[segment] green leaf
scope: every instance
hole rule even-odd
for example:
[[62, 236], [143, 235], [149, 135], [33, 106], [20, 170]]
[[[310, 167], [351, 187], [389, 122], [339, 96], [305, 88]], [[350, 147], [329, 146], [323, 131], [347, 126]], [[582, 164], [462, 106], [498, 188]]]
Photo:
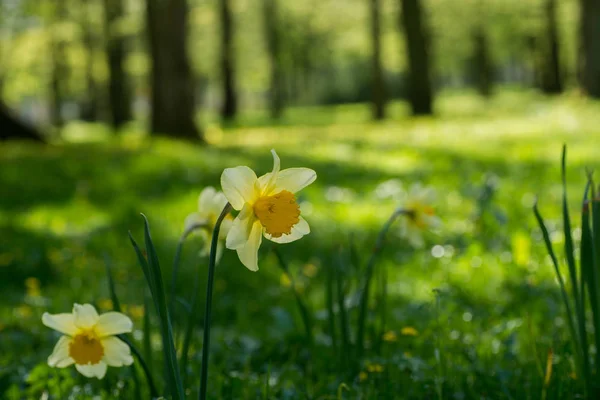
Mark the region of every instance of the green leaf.
[[113, 311], [121, 312], [120, 303], [116, 294], [113, 276], [112, 275], [112, 271], [109, 257], [105, 254], [105, 263], [107, 278], [111, 299], [113, 306]]
[[577, 361], [578, 369], [583, 369], [582, 349], [574, 324], [573, 315], [568, 297], [565, 288], [564, 281], [560, 272], [558, 261], [554, 252], [547, 228], [546, 227], [543, 218], [539, 212], [536, 200], [533, 209], [534, 213], [539, 226], [542, 232], [543, 238], [548, 252], [551, 258], [560, 287], [561, 294], [567, 311], [567, 320], [569, 329], [574, 346], [574, 351]]
[[163, 345], [163, 349], [168, 370], [168, 381], [170, 381], [170, 391], [172, 396], [177, 399], [184, 400], [184, 394], [174, 343], [174, 339], [165, 294], [164, 286], [158, 258], [154, 245], [151, 238], [149, 224], [147, 218], [143, 215], [145, 226], [144, 232], [148, 263], [148, 269], [154, 281], [153, 287], [155, 289], [152, 296], [157, 306], [157, 312], [159, 316]]

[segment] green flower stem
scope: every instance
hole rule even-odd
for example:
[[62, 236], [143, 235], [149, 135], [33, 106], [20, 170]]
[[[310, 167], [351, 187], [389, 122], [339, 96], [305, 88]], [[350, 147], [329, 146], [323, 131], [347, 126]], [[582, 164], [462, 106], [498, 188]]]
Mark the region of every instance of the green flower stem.
[[189, 228], [184, 231], [179, 240], [177, 246], [173, 263], [171, 282], [170, 288], [169, 305], [169, 311], [172, 318], [174, 318], [174, 307], [176, 296], [176, 284], [179, 271], [180, 261], [184, 243], [188, 236], [194, 231], [198, 229], [207, 227], [205, 223], [199, 223], [193, 225]]
[[311, 317], [308, 308], [302, 299], [298, 292], [295, 280], [293, 276], [290, 272], [287, 264], [280, 251], [275, 247], [272, 248], [277, 258], [280, 267], [288, 277], [290, 281], [292, 290], [305, 327], [307, 341], [310, 347], [313, 343], [312, 322]]
[[383, 248], [386, 235], [393, 223], [400, 215], [404, 215], [408, 213], [405, 209], [396, 209], [383, 226], [379, 233], [373, 250], [367, 264], [365, 275], [364, 285], [361, 293], [359, 315], [357, 333], [357, 354], [359, 361], [362, 357], [364, 349], [364, 336], [368, 301], [369, 297], [370, 284], [373, 276], [374, 266], [377, 258]]
[[210, 337], [212, 302], [212, 295], [214, 283], [214, 277], [216, 261], [216, 254], [221, 224], [223, 220], [229, 213], [231, 209], [231, 204], [227, 203], [216, 222], [212, 237], [210, 252], [208, 278], [206, 296], [206, 303], [204, 319], [204, 330], [202, 356], [201, 377], [199, 399], [202, 400], [206, 400], [207, 396], [207, 384], [209, 360]]
[[150, 371], [148, 367], [141, 354], [129, 339], [126, 335], [121, 334], [116, 336], [128, 345], [134, 355], [138, 360], [143, 370], [146, 377], [150, 392], [151, 397], [152, 399], [160, 397], [159, 395]]

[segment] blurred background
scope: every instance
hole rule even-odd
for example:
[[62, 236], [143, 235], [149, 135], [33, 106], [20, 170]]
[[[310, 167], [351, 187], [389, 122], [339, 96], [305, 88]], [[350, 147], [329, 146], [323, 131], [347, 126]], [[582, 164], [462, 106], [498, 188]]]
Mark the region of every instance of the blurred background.
[[[106, 265], [111, 267], [122, 309], [135, 320], [134, 342], [149, 352], [158, 382], [162, 366], [159, 331], [146, 342], [142, 329], [145, 314], [156, 329], [155, 311], [144, 307], [145, 281], [126, 233], [143, 240], [141, 212], [148, 216], [167, 285], [186, 216], [197, 210], [197, 197], [205, 186], [219, 187], [223, 168], [247, 164], [260, 175], [272, 169], [271, 147], [279, 153], [283, 167], [310, 167], [319, 178], [297, 198], [313, 232], [300, 241], [280, 247], [295, 283], [281, 270], [270, 242], [261, 247], [258, 273], [246, 271], [232, 251], [226, 251], [218, 267], [214, 299], [210, 398], [332, 399], [340, 390], [347, 399], [414, 399], [569, 399], [584, 395], [574, 370], [559, 291], [531, 209], [537, 196], [556, 246], [561, 246], [559, 159], [562, 143], [568, 144], [568, 187], [573, 215], [580, 211], [586, 168], [600, 167], [600, 2], [583, 0], [0, 0], [0, 399], [62, 399], [133, 398], [133, 375], [126, 369], [110, 369], [105, 381], [87, 380], [70, 369], [50, 369], [45, 362], [58, 336], [40, 324], [42, 312], [69, 312], [74, 302], [94, 304], [102, 313], [113, 308], [106, 279]], [[367, 325], [367, 351], [357, 371], [344, 358], [356, 340], [357, 296], [379, 229], [416, 182], [437, 191], [434, 207], [443, 224], [433, 232], [424, 232], [425, 246], [416, 249], [394, 228], [379, 259]], [[196, 275], [205, 288], [207, 259], [200, 256], [202, 235], [191, 235], [184, 244], [173, 319], [178, 336], [187, 321]], [[196, 317], [188, 374], [199, 376], [202, 315]], [[307, 345], [294, 291], [301, 296], [314, 319], [312, 347]], [[192, 399], [197, 391], [196, 381], [186, 388]]]

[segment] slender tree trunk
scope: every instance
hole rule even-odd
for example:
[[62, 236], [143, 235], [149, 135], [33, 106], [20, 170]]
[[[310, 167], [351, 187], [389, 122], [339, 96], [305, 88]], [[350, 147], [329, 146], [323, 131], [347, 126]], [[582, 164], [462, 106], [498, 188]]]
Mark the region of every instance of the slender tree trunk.
[[581, 86], [588, 95], [595, 98], [600, 98], [600, 0], [581, 0], [580, 14], [581, 34], [580, 74], [581, 82]]
[[237, 96], [235, 84], [235, 56], [233, 42], [233, 19], [230, 4], [230, 0], [219, 0], [221, 27], [221, 69], [223, 89], [223, 103], [221, 113], [223, 119], [232, 120], [235, 118], [237, 111]]
[[545, 7], [545, 11], [547, 20], [546, 25], [546, 33], [547, 47], [545, 57], [545, 67], [542, 74], [542, 89], [545, 93], [552, 94], [561, 93], [563, 89], [560, 62], [559, 44], [556, 11], [556, 0], [546, 0]]
[[131, 93], [129, 88], [127, 75], [124, 66], [126, 51], [126, 41], [119, 27], [124, 14], [124, 7], [123, 0], [104, 0], [105, 17], [106, 49], [108, 63], [109, 77], [109, 105], [111, 117], [111, 121], [113, 128], [118, 129], [125, 123], [132, 119], [131, 108]]
[[263, 0], [264, 22], [265, 34], [270, 65], [270, 87], [269, 94], [271, 117], [275, 119], [280, 118], [283, 112], [283, 84], [284, 84], [281, 58], [280, 37], [280, 33], [277, 9], [277, 0]]
[[152, 94], [151, 99], [151, 129], [153, 133], [191, 140], [203, 140], [201, 133], [195, 123], [195, 83], [189, 63], [187, 51], [187, 29], [188, 23], [187, 16], [188, 12], [186, 0], [146, 0], [147, 6], [147, 20], [151, 61], [152, 66], [151, 77]]
[[370, 4], [371, 20], [371, 34], [372, 56], [372, 114], [374, 119], [380, 120], [385, 118], [385, 114], [386, 96], [384, 84], [383, 73], [381, 58], [381, 35], [380, 12], [380, 0], [368, 0]]
[[51, 26], [50, 42], [51, 64], [50, 89], [50, 112], [52, 125], [59, 128], [64, 125], [61, 109], [64, 101], [69, 72], [66, 63], [66, 45], [64, 40], [61, 36], [61, 31], [58, 26], [66, 19], [67, 12], [62, 1], [57, 3], [54, 12], [53, 22]]
[[474, 55], [473, 60], [476, 86], [479, 94], [485, 97], [491, 96], [493, 83], [493, 70], [488, 48], [489, 48], [486, 34], [483, 26], [479, 25], [473, 33], [474, 47]]
[[7, 106], [0, 100], [0, 141], [13, 139], [28, 140], [32, 140], [42, 142], [44, 141], [43, 137], [33, 128], [25, 124], [12, 114]]
[[86, 67], [85, 71], [86, 87], [86, 92], [82, 104], [82, 119], [89, 121], [95, 121], [99, 120], [99, 95], [98, 86], [94, 74], [95, 57], [94, 56], [97, 42], [96, 38], [90, 17], [90, 9], [91, 3], [85, 0], [80, 4], [81, 10], [81, 24], [83, 32], [83, 41], [86, 51]]
[[401, 24], [404, 28], [406, 45], [408, 52], [408, 97], [414, 115], [432, 114], [432, 90], [430, 72], [429, 43], [428, 44], [429, 36], [420, 0], [401, 0]]

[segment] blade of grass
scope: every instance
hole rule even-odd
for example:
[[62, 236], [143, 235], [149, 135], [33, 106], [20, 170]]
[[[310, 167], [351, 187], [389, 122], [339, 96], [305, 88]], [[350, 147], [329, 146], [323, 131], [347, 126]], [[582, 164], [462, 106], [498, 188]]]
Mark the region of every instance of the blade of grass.
[[224, 218], [228, 215], [232, 208], [231, 204], [227, 203], [216, 221], [212, 237], [209, 261], [208, 276], [206, 295], [206, 302], [204, 320], [204, 329], [201, 372], [199, 400], [206, 400], [207, 396], [207, 389], [210, 342], [211, 316], [212, 308], [212, 296], [214, 281], [217, 248], [221, 224]]
[[559, 264], [554, 252], [552, 244], [546, 227], [543, 218], [539, 212], [536, 200], [533, 209], [534, 213], [539, 226], [542, 232], [543, 238], [548, 252], [551, 258], [559, 284], [561, 293], [567, 312], [567, 321], [574, 347], [574, 354], [577, 362], [578, 368], [585, 376], [589, 376], [589, 370], [586, 375], [585, 366], [583, 362], [582, 347], [574, 324], [573, 315], [567, 293], [565, 287], [564, 281], [559, 268]]
[[153, 371], [153, 358], [151, 342], [151, 328], [149, 299], [149, 295], [146, 289], [144, 289], [144, 295], [143, 293], [144, 303], [143, 328], [143, 347], [145, 359], [147, 361], [151, 374]]
[[131, 341], [126, 335], [116, 335], [129, 346], [133, 354], [138, 360], [139, 363], [143, 370], [146, 377], [150, 393], [152, 399], [160, 397], [159, 395], [151, 373], [145, 361], [141, 354]]
[[344, 273], [343, 250], [340, 248], [335, 265], [337, 298], [340, 321], [340, 329], [342, 342], [341, 345], [341, 357], [340, 361], [342, 366], [347, 366], [349, 361], [350, 351], [349, 325], [345, 303], [344, 278], [345, 278]]
[[398, 216], [406, 213], [406, 211], [402, 209], [396, 209], [383, 226], [379, 233], [373, 250], [367, 264], [363, 286], [360, 301], [359, 315], [357, 329], [357, 340], [356, 344], [357, 348], [357, 357], [359, 361], [362, 357], [364, 350], [364, 336], [368, 306], [370, 286], [373, 275], [373, 272], [376, 260], [384, 245], [385, 237], [387, 233]]
[[151, 238], [149, 223], [145, 215], [143, 215], [145, 227], [144, 232], [146, 249], [147, 253], [149, 270], [151, 270], [155, 282], [154, 286], [156, 290], [153, 297], [158, 305], [157, 311], [159, 316], [163, 343], [163, 350], [165, 354], [168, 368], [169, 379], [171, 382], [171, 395], [177, 399], [184, 399], [184, 394], [174, 342], [174, 337], [166, 300], [164, 286], [158, 258], [154, 245]]
[[278, 264], [287, 276], [291, 284], [291, 288], [295, 298], [298, 308], [300, 312], [303, 323], [305, 329], [307, 342], [310, 348], [312, 348], [313, 343], [312, 322], [311, 313], [298, 292], [297, 287], [294, 276], [290, 272], [288, 265], [280, 251], [274, 246], [272, 248], [275, 255], [278, 261]]
[[586, 326], [585, 301], [584, 297], [586, 293], [579, 293], [579, 286], [577, 276], [573, 242], [568, 204], [568, 197], [566, 179], [566, 153], [567, 155], [566, 145], [563, 145], [561, 164], [561, 172], [563, 192], [562, 201], [563, 225], [566, 258], [573, 292], [574, 302], [579, 334], [582, 348], [582, 352], [584, 367], [584, 374], [588, 379], [591, 369], [589, 355]]
[[328, 327], [332, 342], [333, 354], [333, 358], [337, 360], [338, 352], [338, 348], [336, 326], [334, 308], [334, 294], [335, 276], [335, 272], [333, 268], [327, 268], [326, 295], [326, 302], [328, 317]]
[[109, 290], [112, 303], [113, 307], [113, 310], [117, 312], [121, 312], [121, 308], [120, 303], [116, 294], [115, 286], [114, 281], [112, 274], [111, 263], [110, 259], [107, 254], [104, 254], [104, 258], [106, 271]]
[[590, 285], [596, 297], [595, 305], [594, 321], [596, 337], [596, 378], [594, 381], [594, 395], [600, 396], [600, 385], [598, 382], [598, 377], [600, 374], [600, 199], [595, 191], [594, 182], [590, 172], [588, 178], [591, 195], [590, 205], [592, 220], [592, 231], [590, 236], [592, 249], [591, 254], [590, 270], [592, 271]]

